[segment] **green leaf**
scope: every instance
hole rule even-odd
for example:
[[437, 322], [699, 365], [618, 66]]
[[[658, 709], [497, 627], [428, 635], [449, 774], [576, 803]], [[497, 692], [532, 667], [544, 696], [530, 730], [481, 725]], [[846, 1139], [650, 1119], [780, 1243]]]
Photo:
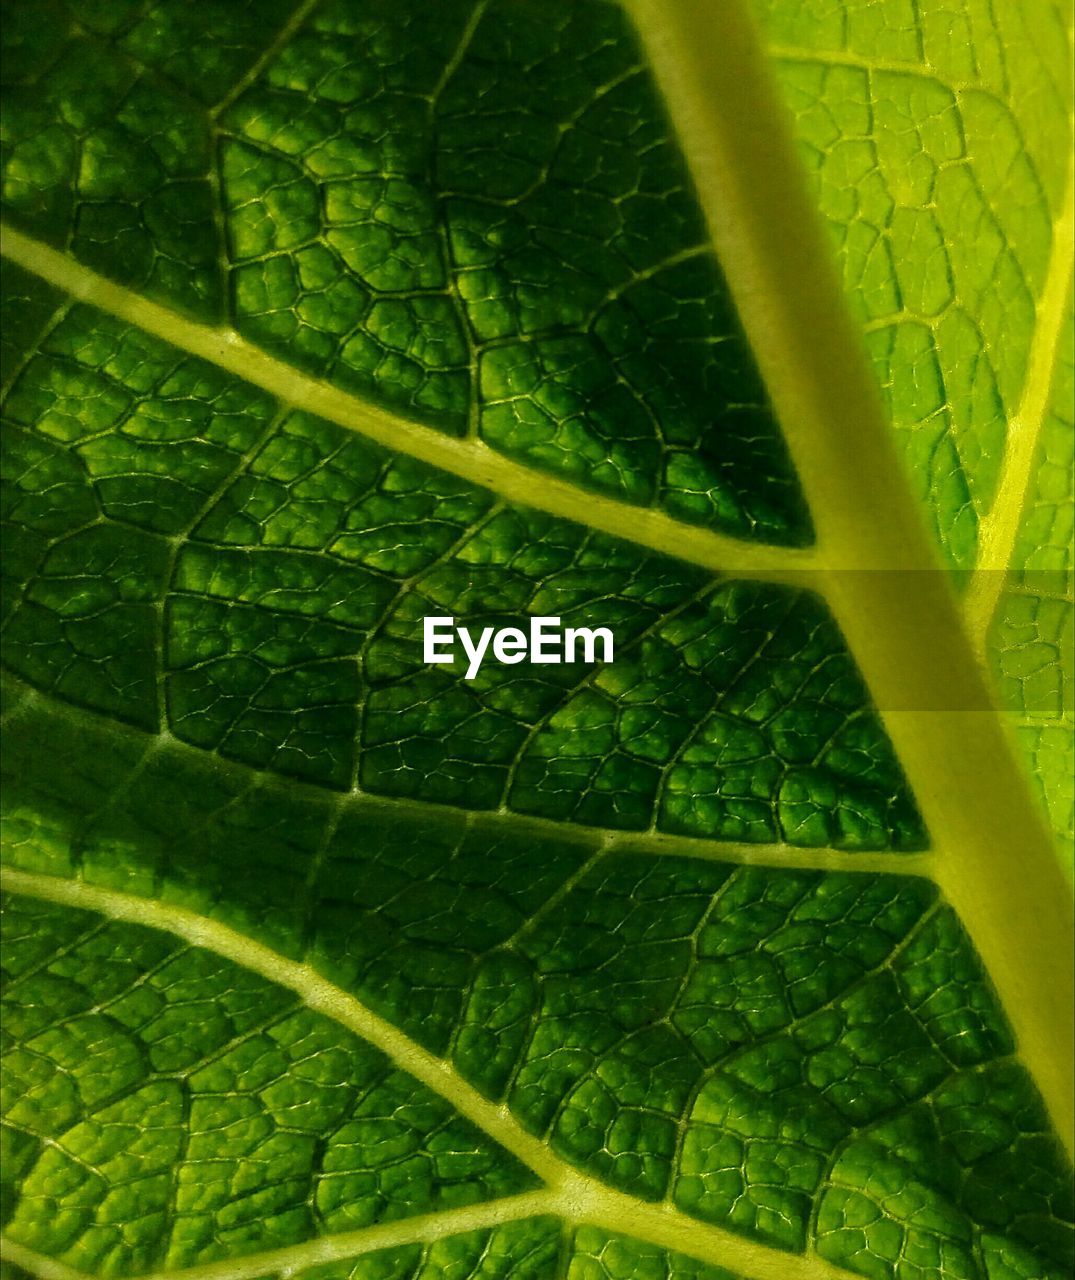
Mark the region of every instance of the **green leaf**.
[[[497, 504], [495, 496], [299, 411], [275, 415], [270, 398], [98, 313], [76, 306], [31, 353], [7, 401], [11, 466], [27, 496], [12, 512], [20, 543], [44, 551], [6, 628], [7, 664], [30, 683], [154, 732], [168, 727], [179, 739], [252, 765], [346, 788], [573, 820], [599, 826], [850, 847], [919, 847], [925, 838], [888, 744], [838, 635], [817, 598], [781, 585], [715, 582], [704, 572], [530, 510]], [[426, 666], [416, 641], [425, 615], [453, 616], [472, 629], [521, 621], [526, 614], [561, 616], [566, 626], [598, 619], [615, 630], [620, 657], [608, 670], [486, 665], [471, 682], [462, 653], [448, 669]], [[89, 571], [97, 586], [74, 586]]]
[[1012, 709], [1019, 738], [1066, 861], [1071, 865], [1075, 826], [1075, 685], [1075, 593], [1073, 589], [1073, 483], [1070, 462], [1075, 434], [1075, 342], [1069, 304], [1067, 326], [1061, 342], [1049, 409], [1030, 463], [1032, 469], [1009, 574], [994, 573], [988, 587], [996, 605], [988, 638], [1004, 702]]
[[[109, 4], [56, 0], [6, 14], [3, 285], [4, 511], [4, 1266], [49, 1280], [184, 1273], [192, 1280], [841, 1280], [1059, 1280], [1072, 1266], [1070, 888], [1053, 845], [1071, 831], [1071, 632], [1069, 35], [1046, 0], [951, 10], [938, 0], [816, 4], [492, 0]], [[421, 622], [435, 614], [476, 630], [547, 616], [615, 632], [613, 662], [426, 664]]]
[[982, 526], [1012, 491], [1001, 475], [1027, 378], [1049, 266], [1052, 230], [1064, 207], [1069, 148], [1057, 144], [1071, 129], [1069, 14], [1047, 1], [1006, 5], [995, 13], [984, 0], [971, 0], [956, 16], [938, 4], [916, 11], [911, 0], [845, 6], [754, 0], [781, 89], [794, 114], [795, 133], [818, 207], [831, 229], [848, 302], [867, 332], [867, 344], [891, 419], [935, 531], [951, 563], [970, 570], [977, 565]]

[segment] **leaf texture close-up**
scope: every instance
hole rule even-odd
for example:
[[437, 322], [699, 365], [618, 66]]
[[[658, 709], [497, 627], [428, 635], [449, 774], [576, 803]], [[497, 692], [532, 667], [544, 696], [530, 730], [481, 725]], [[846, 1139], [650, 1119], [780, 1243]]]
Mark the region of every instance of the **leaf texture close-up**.
[[[12, 0], [3, 6], [3, 1224], [4, 1277], [73, 1280], [1065, 1280], [1075, 1264], [1072, 1174], [1073, 482], [1071, 13], [1054, 0]], [[551, 619], [616, 636], [603, 661], [430, 661], [422, 639], [430, 617], [478, 632]]]

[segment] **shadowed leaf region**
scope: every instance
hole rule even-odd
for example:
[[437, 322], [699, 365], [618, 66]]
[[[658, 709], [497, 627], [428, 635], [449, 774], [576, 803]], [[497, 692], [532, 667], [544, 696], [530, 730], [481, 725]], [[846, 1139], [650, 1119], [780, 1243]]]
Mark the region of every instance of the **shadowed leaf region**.
[[556, 5], [392, 2], [322, 4], [280, 45], [286, 7], [217, 2], [205, 28], [170, 3], [120, 21], [90, 13], [79, 28], [23, 10], [8, 17], [15, 82], [8, 94], [9, 153], [3, 198], [10, 215], [99, 271], [207, 320], [222, 318], [280, 358], [453, 434], [471, 434], [541, 470], [695, 523], [781, 543], [809, 542], [810, 524], [786, 451], [691, 191], [690, 182], [634, 36], [618, 7], [600, 0]]
[[[810, 593], [771, 584], [714, 580], [704, 572], [577, 525], [499, 501], [492, 494], [299, 411], [279, 411], [268, 395], [84, 306], [74, 306], [29, 350], [5, 400], [11, 587], [3, 649], [8, 667], [42, 690], [237, 760], [333, 786], [525, 813], [615, 828], [853, 848], [922, 847], [922, 826], [865, 689], [824, 606]], [[487, 664], [469, 681], [461, 649], [451, 668], [424, 663], [422, 618], [445, 614], [478, 631], [543, 615], [614, 630], [619, 656], [612, 665]]]

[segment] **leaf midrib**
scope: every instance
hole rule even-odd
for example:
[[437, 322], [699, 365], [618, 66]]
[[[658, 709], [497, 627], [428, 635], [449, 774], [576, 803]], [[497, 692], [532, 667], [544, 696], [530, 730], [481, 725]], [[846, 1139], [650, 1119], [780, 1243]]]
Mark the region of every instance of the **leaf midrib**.
[[938, 556], [898, 456], [871, 365], [846, 301], [821, 215], [814, 204], [770, 65], [745, 0], [626, 0], [687, 158], [709, 230], [796, 467], [817, 532], [817, 579], [877, 706], [925, 820], [937, 858], [937, 880], [965, 926], [997, 989], [1025, 1060], [1069, 1155], [1075, 1148], [1075, 973], [1057, 959], [1070, 953], [1074, 907], [1042, 808], [1034, 797]]

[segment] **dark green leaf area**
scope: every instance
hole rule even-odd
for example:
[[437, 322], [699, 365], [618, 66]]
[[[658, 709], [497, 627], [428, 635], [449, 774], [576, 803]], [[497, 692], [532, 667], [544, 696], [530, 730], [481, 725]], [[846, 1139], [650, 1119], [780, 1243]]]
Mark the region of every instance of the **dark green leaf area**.
[[[371, 791], [480, 807], [508, 806], [520, 812], [624, 829], [659, 828], [754, 840], [784, 837], [797, 843], [912, 844], [920, 834], [892, 757], [865, 708], [865, 695], [835, 631], [813, 598], [742, 583], [709, 589], [690, 570], [528, 511], [497, 510], [429, 572], [415, 577], [368, 648], [365, 670], [370, 685], [364, 721], [359, 783]], [[560, 616], [564, 625], [608, 625], [615, 633], [618, 655], [610, 666], [486, 663], [472, 680], [460, 645], [452, 666], [428, 667], [416, 641], [425, 615], [453, 616], [472, 629], [527, 624], [528, 616]], [[771, 650], [758, 658], [757, 642], [771, 639]]]
[[[174, 46], [170, 57], [185, 68], [183, 76], [172, 80], [155, 72], [159, 18], [172, 28], [184, 22], [176, 13], [187, 10], [186, 26], [195, 26], [195, 11], [186, 5], [154, 5], [127, 32], [73, 33], [69, 14], [36, 5], [9, 5], [4, 14], [4, 61], [21, 73], [5, 93], [4, 210], [38, 236], [68, 248], [87, 266], [208, 321], [219, 317], [224, 300], [220, 232], [216, 229], [211, 119], [188, 91], [221, 60], [214, 48], [214, 23], [200, 6], [197, 19], [198, 37]], [[232, 27], [265, 33], [266, 9], [283, 10], [280, 0], [270, 5], [233, 5]], [[246, 64], [254, 52], [236, 48], [224, 59]], [[100, 13], [99, 29], [110, 26], [104, 5], [83, 5]], [[228, 3], [206, 6], [222, 14]], [[122, 23], [122, 6], [115, 6], [115, 16]]]
[[[686, 1211], [788, 1248], [803, 1248], [813, 1213], [828, 1214], [832, 1206], [832, 1154], [895, 1115], [942, 1112], [945, 1100], [963, 1098], [982, 1066], [1011, 1052], [1010, 1036], [951, 911], [931, 906], [934, 890], [924, 883], [655, 861], [641, 855], [603, 862], [517, 945], [533, 966], [540, 1015], [521, 1064], [506, 1085], [513, 1109], [568, 1159], [648, 1199], [669, 1194]], [[929, 1190], [939, 1216], [968, 1236], [973, 1211], [957, 1179]], [[928, 1129], [935, 1152], [963, 1167], [942, 1117]], [[893, 1176], [919, 1181], [920, 1173], [896, 1151]], [[478, 1042], [489, 1033], [489, 1007], [473, 1010]], [[906, 1235], [912, 1227], [882, 1201], [879, 1211]], [[1038, 1107], [1028, 1139], [1045, 1142], [1045, 1120]], [[1034, 1100], [1024, 1076], [1019, 1075], [1023, 1112]], [[865, 1201], [873, 1197], [864, 1169], [858, 1192]], [[484, 1050], [473, 1058], [479, 1072], [491, 1056]], [[1055, 1181], [1059, 1176], [1059, 1154], [1051, 1147]]]
[[842, 640], [824, 606], [813, 595], [770, 586], [735, 582], [721, 585], [650, 626], [637, 642], [623, 647], [616, 662], [589, 677], [532, 733], [519, 762], [508, 801], [514, 808], [551, 817], [633, 829], [652, 824], [663, 831], [741, 841], [782, 841], [798, 845], [833, 845], [844, 848], [920, 848], [926, 837], [893, 755]]
[[[570, 1248], [560, 1221], [551, 1216], [506, 1223], [493, 1229], [462, 1233], [427, 1243], [374, 1251], [360, 1257], [288, 1273], [297, 1280], [548, 1280], [565, 1275], [563, 1269]], [[569, 1270], [564, 1280], [584, 1280], [585, 1272]]]
[[476, 17], [472, 3], [398, 5], [381, 0], [357, 16], [348, 4], [327, 4], [221, 119], [227, 132], [222, 167], [236, 322], [257, 341], [333, 380], [459, 433], [476, 430], [494, 447], [548, 471], [635, 503], [660, 506], [684, 519], [782, 543], [809, 540], [809, 523], [788, 458], [719, 268], [705, 245], [705, 229], [653, 85], [619, 8], [602, 3], [493, 3]]
[[25, 366], [4, 403], [4, 473], [15, 485], [4, 484], [4, 518], [11, 556], [5, 558], [5, 660], [32, 682], [146, 728], [158, 727], [162, 604], [174, 571], [177, 540], [184, 538], [221, 483], [241, 466], [245, 454], [265, 432], [273, 409], [268, 397], [208, 365], [103, 317], [87, 324], [87, 309], [76, 308], [54, 327]]
[[174, 901], [247, 933], [291, 958], [308, 960], [322, 974], [361, 997], [439, 1055], [447, 1053], [482, 956], [508, 942], [595, 850], [593, 839], [543, 833], [518, 819], [467, 815], [433, 807], [349, 797], [226, 762], [171, 739], [154, 739], [33, 696], [16, 699], [9, 723], [25, 733], [20, 753], [5, 753], [5, 839], [14, 863], [33, 870], [84, 877], [93, 883]]
[[[0, 1258], [0, 1280], [34, 1280], [32, 1274], [12, 1262], [7, 1258]], [[6, 1185], [0, 1181], [0, 1188]]]
[[299, 1239], [479, 1201], [534, 1186], [532, 1175], [379, 1052], [283, 990], [232, 963], [151, 930], [22, 899], [9, 899], [4, 914], [7, 973], [4, 1025], [5, 1077], [12, 1096], [4, 1111], [22, 1194], [5, 1228], [13, 1240], [86, 1271], [133, 1275], [156, 1267], [181, 1267], [292, 1243]]
[[20, 865], [182, 903], [305, 962], [453, 1064], [482, 1094], [499, 1101], [570, 1164], [622, 1190], [654, 1201], [669, 1196], [684, 1212], [793, 1251], [814, 1241], [825, 1257], [873, 1276], [905, 1257], [969, 1259], [971, 1280], [985, 1280], [973, 1226], [982, 1225], [998, 1258], [1035, 1257], [1041, 1275], [1064, 1264], [1070, 1240], [1069, 1175], [1030, 1079], [1012, 1057], [1012, 1038], [966, 937], [932, 885], [916, 879], [737, 867], [630, 848], [598, 857], [594, 841], [563, 839], [511, 815], [469, 816], [397, 802], [344, 797], [216, 762], [174, 741], [147, 746], [141, 733], [31, 699], [17, 705], [10, 722], [28, 748], [4, 786], [10, 859]]
[[[5, 400], [6, 665], [41, 690], [240, 761], [328, 785], [483, 809], [501, 808], [591, 825], [851, 848], [920, 847], [925, 837], [904, 780], [841, 637], [819, 600], [770, 584], [712, 583], [701, 570], [545, 514], [500, 503], [488, 492], [303, 413], [276, 414], [268, 395], [88, 308], [75, 306], [32, 348]], [[614, 664], [500, 665], [491, 654], [472, 680], [461, 642], [450, 666], [424, 663], [424, 617], [453, 616], [475, 634], [551, 615], [567, 626], [607, 627], [616, 636]]]
[[801, 545], [813, 536], [803, 498], [657, 94], [623, 14], [605, 0], [509, 0], [476, 10], [471, 0], [323, 4], [279, 50], [268, 50], [287, 6], [160, 1], [141, 14], [89, 3], [84, 28], [72, 34], [66, 14], [22, 8], [11, 15], [8, 37], [24, 71], [8, 96], [4, 198], [8, 214], [103, 274], [208, 321], [226, 313], [240, 331], [282, 359], [452, 434], [478, 434], [493, 447], [577, 484], [749, 538]]
[[14, 263], [5, 262], [3, 268], [3, 288], [0, 292], [0, 386], [7, 386], [27, 356], [33, 352], [43, 333], [59, 319], [60, 310], [66, 300], [63, 293], [30, 274]]

